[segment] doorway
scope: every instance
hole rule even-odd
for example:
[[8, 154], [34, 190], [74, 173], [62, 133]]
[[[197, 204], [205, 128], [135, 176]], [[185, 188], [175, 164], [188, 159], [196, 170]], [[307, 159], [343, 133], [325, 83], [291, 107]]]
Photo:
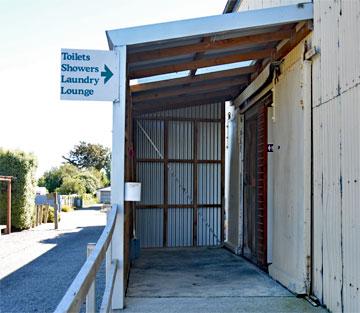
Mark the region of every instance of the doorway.
[[244, 256], [263, 269], [267, 270], [267, 151], [267, 102], [260, 101], [245, 113], [244, 136], [245, 134], [244, 145], [244, 237], [243, 252]]

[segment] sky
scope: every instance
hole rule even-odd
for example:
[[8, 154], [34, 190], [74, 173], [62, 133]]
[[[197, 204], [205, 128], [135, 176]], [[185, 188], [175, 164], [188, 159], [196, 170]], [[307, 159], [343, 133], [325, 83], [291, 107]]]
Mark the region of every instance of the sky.
[[0, 0], [0, 147], [7, 149], [18, 149], [36, 154], [39, 163], [37, 176], [55, 166], [59, 166], [63, 161], [62, 156], [67, 154], [73, 147], [81, 141], [96, 143], [111, 147], [112, 113], [112, 102], [84, 101], [60, 101], [60, 48], [108, 50], [105, 32], [107, 30], [203, 16], [221, 14], [226, 4], [225, 0], [112, 0]]

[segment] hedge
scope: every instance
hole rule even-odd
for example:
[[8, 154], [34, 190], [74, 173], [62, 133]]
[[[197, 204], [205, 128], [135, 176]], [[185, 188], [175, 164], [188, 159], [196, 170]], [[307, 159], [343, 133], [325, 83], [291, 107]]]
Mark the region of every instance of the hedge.
[[[16, 151], [4, 150], [0, 148], [0, 175], [13, 176], [16, 178], [12, 183], [12, 227], [15, 229], [27, 229], [31, 227], [34, 218], [35, 208], [35, 190], [36, 184], [35, 173], [37, 166], [37, 161], [35, 156], [21, 151]], [[6, 224], [6, 218], [7, 198], [6, 187], [5, 183], [1, 183], [3, 188], [0, 188], [0, 224]]]

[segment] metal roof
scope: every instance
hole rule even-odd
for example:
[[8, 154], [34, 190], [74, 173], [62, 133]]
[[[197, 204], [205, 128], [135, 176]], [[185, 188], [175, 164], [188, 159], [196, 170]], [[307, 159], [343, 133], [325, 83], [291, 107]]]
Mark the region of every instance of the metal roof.
[[[285, 6], [185, 20], [107, 31], [107, 35], [110, 48], [121, 46], [126, 46], [127, 52], [128, 79], [152, 78], [153, 82], [134, 85], [130, 87], [135, 112], [141, 112], [196, 104], [230, 100], [237, 96], [261, 70], [265, 64], [275, 60], [279, 60], [310, 32], [310, 28], [307, 22], [313, 20], [313, 3], [306, 3], [295, 5]], [[220, 65], [237, 63], [243, 61], [252, 62], [253, 66], [244, 66], [240, 68], [195, 75], [197, 69]], [[159, 81], [158, 75], [174, 73], [184, 71], [191, 71], [192, 76]]]

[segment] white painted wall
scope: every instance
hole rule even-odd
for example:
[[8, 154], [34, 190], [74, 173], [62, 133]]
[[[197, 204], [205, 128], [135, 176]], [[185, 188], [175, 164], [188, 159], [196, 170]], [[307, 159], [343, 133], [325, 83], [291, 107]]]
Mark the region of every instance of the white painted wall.
[[270, 275], [294, 292], [300, 294], [308, 293], [310, 286], [309, 282], [308, 263], [310, 259], [310, 241], [311, 177], [310, 173], [311, 165], [311, 115], [311, 92], [310, 85], [305, 83], [306, 79], [310, 83], [310, 71], [306, 71], [306, 66], [300, 57], [301, 45], [285, 61], [279, 80], [274, 86], [273, 92], [274, 98], [274, 106], [269, 113], [274, 116], [268, 127], [272, 136], [274, 148], [268, 168], [269, 182], [269, 196], [268, 201], [273, 210], [272, 263], [269, 267]]
[[314, 58], [313, 67], [313, 82], [314, 172], [314, 282], [314, 294], [333, 312], [360, 312], [360, 186], [360, 50], [360, 2], [353, 0], [321, 1], [316, 0], [314, 4], [314, 28], [313, 43], [320, 49], [320, 55]]
[[[314, 30], [312, 34], [312, 42], [320, 49], [320, 55], [314, 58], [312, 67], [313, 87], [313, 186], [314, 235], [313, 240], [313, 292], [332, 312], [360, 312], [360, 268], [358, 264], [360, 257], [360, 152], [360, 47], [360, 0], [314, 0]], [[257, 9], [274, 6], [286, 5], [305, 1], [291, 0], [242, 0], [239, 10]]]

